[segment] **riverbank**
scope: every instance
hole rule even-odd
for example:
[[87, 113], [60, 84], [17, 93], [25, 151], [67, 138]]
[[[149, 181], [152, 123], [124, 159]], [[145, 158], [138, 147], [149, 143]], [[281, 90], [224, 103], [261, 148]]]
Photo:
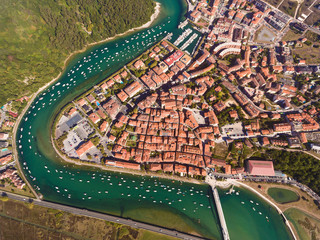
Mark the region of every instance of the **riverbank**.
[[[84, 52], [90, 47], [110, 41], [122, 36], [124, 36], [135, 31], [150, 27], [152, 25], [159, 15], [161, 10], [161, 4], [158, 2], [156, 2], [156, 5], [154, 9], [154, 13], [151, 16], [149, 21], [141, 26], [140, 27], [132, 28], [123, 33], [117, 34], [112, 37], [107, 38], [102, 40], [87, 44], [83, 49], [75, 51], [69, 55], [64, 62], [63, 70], [64, 69], [65, 69], [68, 64], [76, 54], [78, 54]], [[63, 71], [62, 71], [56, 79], [60, 77], [60, 76]]]
[[42, 87], [38, 89], [38, 91], [32, 94], [27, 104], [19, 116], [14, 126], [12, 134], [13, 136], [12, 144], [13, 150], [13, 154], [16, 160], [16, 165], [20, 173], [22, 173], [22, 177], [23, 179], [31, 190], [34, 195], [38, 200], [42, 197], [38, 195], [29, 182], [25, 177], [21, 168], [20, 163], [18, 160], [18, 156], [16, 142], [16, 138], [17, 130], [23, 117], [36, 97], [43, 91], [53, 84], [60, 78], [67, 66], [69, 62], [74, 56], [87, 50], [89, 47], [110, 41], [118, 37], [120, 37], [132, 32], [135, 31], [149, 27], [157, 18], [159, 16], [161, 8], [161, 3], [157, 2], [155, 7], [154, 12], [151, 16], [149, 21], [143, 25], [139, 27], [133, 28], [125, 32], [120, 34], [116, 34], [115, 36], [96, 42], [91, 43], [86, 45], [83, 49], [76, 51], [72, 53], [65, 59], [63, 69], [58, 75], [58, 76], [54, 78], [49, 82]]

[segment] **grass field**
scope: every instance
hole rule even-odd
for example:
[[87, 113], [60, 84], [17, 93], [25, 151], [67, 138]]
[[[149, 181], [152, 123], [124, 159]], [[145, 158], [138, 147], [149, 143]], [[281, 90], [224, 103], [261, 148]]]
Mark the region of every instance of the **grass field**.
[[302, 59], [306, 59], [306, 63], [309, 64], [319, 64], [320, 62], [320, 48], [317, 48], [313, 47], [314, 44], [319, 45], [320, 41], [320, 36], [310, 31], [306, 32], [305, 36], [304, 36], [300, 34], [293, 33], [295, 32], [291, 30], [290, 29], [282, 39], [284, 41], [292, 41], [297, 40], [303, 37], [305, 37], [310, 41], [314, 43], [309, 46], [305, 44], [302, 44], [302, 47], [298, 48], [297, 47], [292, 50], [293, 54], [297, 55], [298, 57]]
[[291, 16], [294, 17], [295, 12], [298, 5], [298, 3], [296, 1], [284, 0], [282, 4], [280, 5], [279, 10], [284, 11], [282, 12], [286, 13]]
[[293, 50], [293, 54], [299, 55], [298, 56], [302, 59], [306, 59], [306, 63], [309, 64], [319, 64], [320, 62], [320, 52], [319, 48], [315, 48], [311, 45], [312, 46], [308, 46], [306, 45], [304, 43], [302, 48], [297, 48]]
[[159, 240], [176, 240], [176, 238], [171, 237], [148, 231], [144, 231], [141, 235], [142, 236], [138, 239], [141, 240], [154, 240], [152, 239]]
[[12, 200], [5, 197], [0, 197], [0, 221], [1, 225], [0, 230], [0, 239], [10, 240], [25, 239], [39, 240], [41, 239], [45, 240], [49, 239], [60, 240], [79, 240], [90, 239], [94, 240], [107, 239], [111, 240], [115, 239], [120, 240], [136, 240], [140, 239], [147, 240], [157, 239], [162, 240], [174, 240], [174, 238], [139, 229], [135, 229], [130, 227], [93, 218], [85, 217], [63, 212], [53, 209], [46, 208], [35, 205]]
[[301, 34], [297, 34], [292, 30], [291, 29], [283, 36], [282, 40], [285, 41], [293, 41], [297, 40], [303, 36]]
[[287, 189], [281, 188], [280, 188], [273, 187], [268, 189], [268, 195], [273, 198], [276, 202], [281, 203], [287, 203], [294, 202], [299, 200], [299, 196], [293, 191]]
[[316, 22], [320, 21], [320, 9], [317, 9], [316, 7], [319, 3], [320, 5], [320, 0], [319, 0], [312, 6], [311, 10], [313, 11], [305, 21], [306, 24], [311, 25], [315, 24]]
[[25, 196], [30, 197], [34, 197], [34, 196], [26, 184], [25, 189], [26, 190], [22, 189], [19, 189], [8, 183], [5, 183], [4, 186], [0, 186], [0, 190], [1, 190], [14, 193]]
[[228, 153], [228, 148], [226, 144], [224, 143], [217, 143], [216, 142], [215, 147], [213, 151], [214, 156], [218, 158], [225, 159]]
[[300, 210], [295, 208], [288, 208], [284, 213], [285, 215], [295, 228], [298, 234], [300, 240], [311, 240], [309, 239], [315, 240], [319, 239], [320, 235], [320, 218], [316, 218], [311, 216]]
[[301, 16], [303, 14], [308, 15], [310, 12], [310, 10], [308, 9], [314, 1], [317, 1], [315, 0], [304, 0], [300, 6], [299, 11], [298, 9], [297, 17]]
[[267, 0], [264, 2], [266, 2], [272, 5], [273, 6], [277, 7], [281, 2], [283, 0]]

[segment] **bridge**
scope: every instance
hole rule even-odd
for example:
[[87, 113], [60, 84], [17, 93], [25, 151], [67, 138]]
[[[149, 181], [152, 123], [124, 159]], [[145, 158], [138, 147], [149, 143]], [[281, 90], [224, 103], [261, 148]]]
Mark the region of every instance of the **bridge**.
[[213, 193], [217, 211], [218, 213], [220, 223], [222, 231], [223, 239], [226, 240], [230, 240], [230, 237], [228, 231], [227, 226], [224, 215], [217, 188], [216, 187], [216, 182], [215, 178], [208, 175], [207, 174], [206, 181], [211, 187], [213, 192]]

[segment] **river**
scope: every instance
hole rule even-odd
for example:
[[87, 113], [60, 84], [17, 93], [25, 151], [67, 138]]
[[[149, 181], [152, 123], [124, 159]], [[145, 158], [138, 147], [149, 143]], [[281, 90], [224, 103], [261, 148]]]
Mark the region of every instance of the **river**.
[[[93, 86], [149, 48], [169, 33], [173, 33], [173, 42], [183, 30], [177, 29], [177, 25], [183, 20], [187, 5], [181, 0], [158, 0], [161, 4], [161, 14], [155, 23], [147, 29], [141, 30], [92, 47], [82, 53], [78, 54], [70, 60], [66, 69], [57, 82], [41, 93], [34, 101], [22, 119], [16, 137], [20, 163], [27, 178], [33, 186], [46, 200], [126, 217], [191, 233], [199, 234], [212, 239], [222, 239], [219, 223], [211, 191], [207, 185], [200, 185], [156, 178], [104, 171], [95, 168], [81, 167], [61, 161], [54, 151], [50, 141], [50, 135], [53, 119], [63, 106], [88, 89]], [[267, 237], [270, 232], [275, 232], [270, 236], [277, 236], [281, 231], [280, 239], [290, 239], [288, 231], [278, 215], [270, 210], [269, 217], [269, 228], [264, 228], [259, 224], [265, 224], [255, 220], [255, 215], [247, 213], [252, 219], [249, 229], [258, 229], [262, 239], [276, 239]], [[222, 197], [222, 205], [226, 212], [226, 218], [230, 233], [247, 224], [242, 215], [233, 207], [238, 205], [239, 199], [228, 200]], [[244, 230], [243, 239], [258, 239], [250, 237], [252, 232]], [[200, 36], [186, 49], [191, 53]], [[229, 215], [228, 208], [235, 210]], [[262, 204], [262, 199], [255, 199]], [[231, 219], [237, 219], [236, 223]]]

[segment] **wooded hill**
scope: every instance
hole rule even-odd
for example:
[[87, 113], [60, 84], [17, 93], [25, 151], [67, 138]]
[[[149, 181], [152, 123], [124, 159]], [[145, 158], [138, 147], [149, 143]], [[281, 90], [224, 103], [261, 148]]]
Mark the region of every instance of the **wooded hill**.
[[64, 60], [71, 52], [81, 49], [87, 44], [113, 36], [118, 33], [122, 33], [131, 28], [140, 26], [149, 21], [150, 17], [154, 11], [154, 2], [149, 0], [40, 0], [2, 0], [0, 10], [0, 107], [9, 100], [16, 99], [23, 95], [32, 93], [56, 76], [62, 69]]

